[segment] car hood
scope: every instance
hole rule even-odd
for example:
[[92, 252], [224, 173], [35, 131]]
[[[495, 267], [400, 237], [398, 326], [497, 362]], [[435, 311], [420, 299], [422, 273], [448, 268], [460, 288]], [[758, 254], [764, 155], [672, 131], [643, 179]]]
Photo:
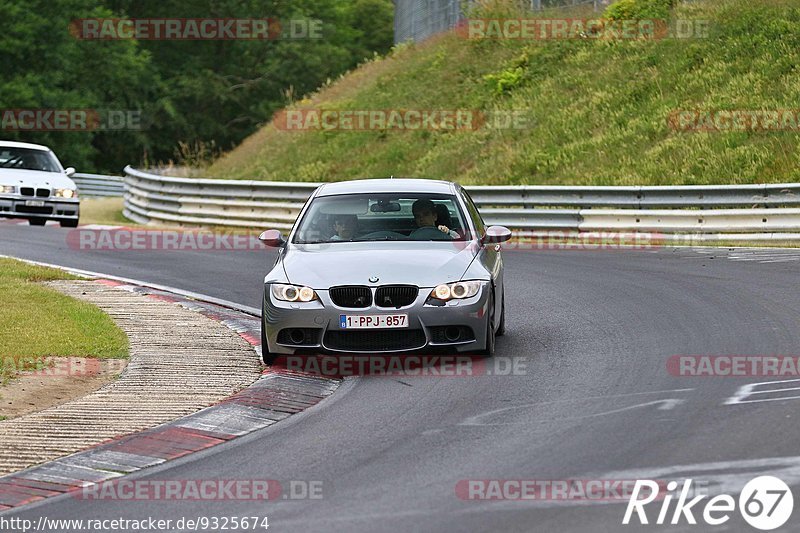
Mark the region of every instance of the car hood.
[[[339, 285], [359, 285], [412, 284], [421, 287], [434, 287], [440, 283], [459, 281], [476, 254], [476, 247], [464, 242], [434, 242], [403, 242], [338, 243], [310, 245], [289, 245], [283, 257], [284, 270], [290, 283], [306, 285], [314, 289], [324, 289]], [[372, 277], [380, 278], [378, 282], [369, 282]]]
[[24, 186], [48, 188], [76, 188], [75, 183], [63, 173], [38, 171], [32, 170], [6, 169], [0, 168], [0, 185], [7, 185]]

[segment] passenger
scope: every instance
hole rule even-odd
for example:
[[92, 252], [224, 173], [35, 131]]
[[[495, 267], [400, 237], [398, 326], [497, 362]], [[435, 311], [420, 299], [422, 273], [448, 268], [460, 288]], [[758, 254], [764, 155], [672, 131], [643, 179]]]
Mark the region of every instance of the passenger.
[[[450, 228], [452, 225], [452, 223], [449, 210], [445, 204], [435, 204], [437, 219], [436, 224], [440, 229], [443, 227]], [[449, 229], [449, 235], [454, 239], [459, 239], [460, 237], [459, 233], [452, 229]]]
[[438, 228], [439, 231], [450, 236], [450, 231], [448, 227], [444, 225], [437, 225], [437, 217], [435, 204], [429, 199], [422, 199], [416, 200], [412, 206], [412, 212], [416, 223], [419, 229], [428, 228]]
[[336, 215], [334, 218], [334, 231], [337, 233], [330, 238], [331, 241], [335, 241], [352, 240], [355, 236], [358, 230], [358, 217], [355, 215]]

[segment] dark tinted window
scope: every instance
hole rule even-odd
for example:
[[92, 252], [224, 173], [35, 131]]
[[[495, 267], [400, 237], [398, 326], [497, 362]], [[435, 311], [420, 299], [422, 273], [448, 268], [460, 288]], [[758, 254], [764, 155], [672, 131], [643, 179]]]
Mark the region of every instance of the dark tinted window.
[[0, 169], [6, 168], [22, 170], [31, 170], [51, 172], [60, 172], [59, 166], [53, 155], [49, 152], [25, 148], [7, 147], [0, 147]]
[[460, 192], [467, 207], [468, 214], [472, 220], [475, 227], [481, 237], [485, 232], [485, 224], [477, 208], [468, 193], [464, 189], [460, 189]]

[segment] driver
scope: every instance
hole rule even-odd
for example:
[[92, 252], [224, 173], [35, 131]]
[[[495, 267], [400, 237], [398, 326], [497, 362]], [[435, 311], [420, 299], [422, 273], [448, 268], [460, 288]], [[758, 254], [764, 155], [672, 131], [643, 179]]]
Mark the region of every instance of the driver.
[[436, 224], [438, 216], [436, 210], [435, 204], [429, 199], [422, 198], [414, 202], [412, 206], [412, 212], [416, 223], [419, 228], [436, 228], [440, 231], [450, 236], [450, 229], [444, 225], [437, 226]]
[[336, 233], [329, 240], [333, 241], [352, 240], [357, 232], [358, 230], [358, 219], [356, 215], [338, 215], [334, 217], [334, 229]]

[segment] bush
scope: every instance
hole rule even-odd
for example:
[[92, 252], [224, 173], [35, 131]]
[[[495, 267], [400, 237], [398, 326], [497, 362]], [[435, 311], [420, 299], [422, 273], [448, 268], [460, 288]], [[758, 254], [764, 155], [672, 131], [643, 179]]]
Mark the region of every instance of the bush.
[[675, 5], [675, 0], [619, 0], [611, 5], [604, 11], [605, 18], [613, 20], [631, 20], [652, 19], [663, 20], [669, 18], [670, 9]]
[[498, 96], [506, 94], [523, 85], [526, 76], [525, 75], [529, 60], [527, 53], [524, 53], [513, 60], [509, 66], [500, 72], [484, 75], [484, 79], [492, 85], [493, 91]]

